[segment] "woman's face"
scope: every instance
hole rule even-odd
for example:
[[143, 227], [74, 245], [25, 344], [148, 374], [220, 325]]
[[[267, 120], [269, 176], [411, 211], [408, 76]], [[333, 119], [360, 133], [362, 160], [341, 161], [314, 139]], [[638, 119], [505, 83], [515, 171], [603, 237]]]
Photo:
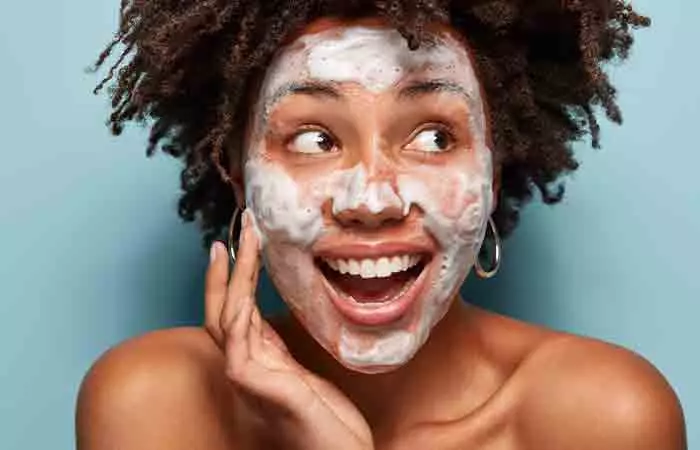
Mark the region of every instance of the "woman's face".
[[275, 56], [260, 89], [248, 132], [244, 173], [246, 204], [254, 215], [266, 268], [281, 296], [311, 335], [342, 364], [354, 370], [371, 373], [391, 370], [407, 362], [425, 342], [432, 328], [444, 316], [475, 261], [493, 205], [491, 152], [487, 145], [486, 121], [480, 88], [467, 48], [447, 30], [435, 29], [431, 42], [412, 52], [398, 31], [375, 21], [345, 22], [319, 20]]

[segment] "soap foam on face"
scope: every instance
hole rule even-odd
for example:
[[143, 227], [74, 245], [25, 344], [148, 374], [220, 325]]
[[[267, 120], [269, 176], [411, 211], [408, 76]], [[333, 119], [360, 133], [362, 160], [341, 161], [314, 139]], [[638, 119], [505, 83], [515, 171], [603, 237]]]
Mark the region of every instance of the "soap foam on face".
[[308, 49], [307, 69], [309, 77], [322, 80], [359, 83], [366, 89], [373, 92], [382, 92], [392, 87], [407, 74], [428, 65], [439, 66], [449, 65], [453, 57], [449, 50], [439, 46], [429, 48], [423, 47], [407, 54], [406, 41], [398, 31], [392, 30], [357, 27], [345, 28], [337, 39], [329, 39], [322, 34], [309, 36], [303, 40]]
[[[356, 370], [372, 372], [374, 367], [396, 367], [408, 361], [426, 341], [431, 330], [446, 313], [456, 292], [473, 265], [484, 237], [488, 217], [493, 207], [491, 153], [486, 143], [485, 115], [478, 82], [468, 54], [462, 45], [449, 35], [436, 36], [435, 43], [415, 51], [409, 51], [405, 40], [396, 30], [365, 27], [347, 27], [304, 36], [277, 55], [266, 75], [256, 109], [257, 118], [245, 168], [247, 205], [255, 215], [263, 246], [290, 245], [299, 250], [295, 261], [267, 261], [282, 296], [294, 311], [300, 312], [304, 317], [303, 323], [311, 335], [343, 364]], [[469, 167], [421, 166], [407, 174], [396, 175], [394, 182], [372, 181], [364, 165], [317, 175], [300, 183], [290, 176], [283, 167], [264, 157], [264, 117], [269, 116], [281, 89], [287, 84], [311, 79], [334, 82], [352, 82], [377, 95], [382, 95], [406, 77], [417, 73], [458, 83], [470, 96], [470, 124], [475, 164]], [[330, 300], [309, 274], [312, 262], [307, 249], [326, 232], [321, 206], [331, 200], [333, 215], [365, 205], [373, 214], [398, 206], [406, 215], [414, 204], [421, 209], [425, 228], [438, 242], [440, 250], [434, 257], [439, 264], [421, 297], [422, 310], [418, 321], [405, 329], [375, 330], [369, 335], [338, 318], [337, 312], [327, 310]], [[450, 207], [444, 206], [446, 198], [450, 200]]]

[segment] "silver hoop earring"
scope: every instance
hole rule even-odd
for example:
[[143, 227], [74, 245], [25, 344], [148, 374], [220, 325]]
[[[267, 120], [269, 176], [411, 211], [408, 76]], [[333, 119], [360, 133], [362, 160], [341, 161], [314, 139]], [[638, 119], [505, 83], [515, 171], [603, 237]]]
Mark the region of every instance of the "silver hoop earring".
[[238, 237], [240, 233], [241, 229], [241, 222], [240, 220], [242, 211], [240, 208], [236, 207], [231, 218], [229, 226], [228, 235], [228, 250], [232, 265], [236, 262], [236, 253], [238, 246]]
[[486, 279], [493, 278], [497, 273], [500, 267], [501, 259], [501, 240], [494, 222], [492, 218], [489, 216], [488, 225], [492, 232], [493, 238], [494, 248], [491, 259], [492, 268], [486, 271], [481, 265], [478, 253], [475, 262], [475, 271], [478, 277], [482, 279]]

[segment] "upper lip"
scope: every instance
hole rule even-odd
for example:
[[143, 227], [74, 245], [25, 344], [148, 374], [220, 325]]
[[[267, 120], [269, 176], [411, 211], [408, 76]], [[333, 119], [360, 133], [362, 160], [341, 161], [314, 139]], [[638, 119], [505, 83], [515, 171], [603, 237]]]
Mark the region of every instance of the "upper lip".
[[419, 241], [414, 242], [398, 241], [385, 241], [378, 242], [358, 242], [336, 245], [331, 244], [327, 245], [318, 245], [313, 254], [318, 257], [329, 259], [376, 259], [380, 257], [386, 257], [410, 254], [429, 254], [434, 252], [433, 246]]

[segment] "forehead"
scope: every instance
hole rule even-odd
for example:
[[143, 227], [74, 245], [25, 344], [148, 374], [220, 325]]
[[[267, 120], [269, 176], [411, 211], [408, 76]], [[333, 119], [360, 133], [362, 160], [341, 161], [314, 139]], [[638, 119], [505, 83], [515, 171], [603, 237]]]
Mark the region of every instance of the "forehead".
[[410, 50], [404, 37], [396, 30], [388, 26], [379, 24], [325, 24], [313, 25], [277, 53], [269, 67], [259, 96], [268, 99], [286, 84], [303, 80], [342, 83], [356, 83], [368, 90], [377, 93], [390, 89], [405, 80], [412, 78], [439, 78], [458, 82], [466, 88], [479, 90], [467, 46], [447, 30], [434, 30], [415, 52]]

